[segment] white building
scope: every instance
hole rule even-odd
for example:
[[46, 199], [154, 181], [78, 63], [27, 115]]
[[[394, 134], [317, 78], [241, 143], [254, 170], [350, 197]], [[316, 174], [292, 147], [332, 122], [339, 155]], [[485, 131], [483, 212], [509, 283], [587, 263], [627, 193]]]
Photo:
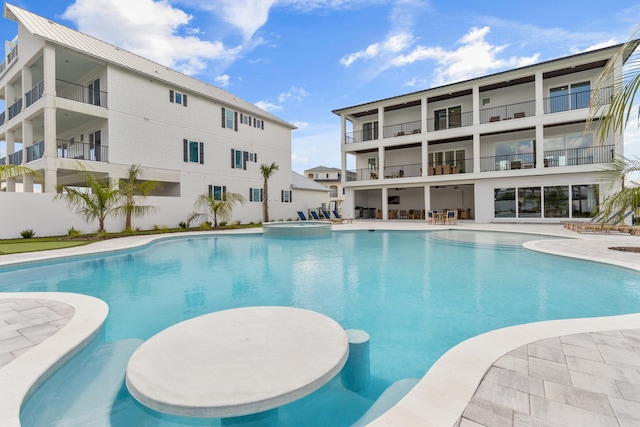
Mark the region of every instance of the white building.
[[[465, 81], [340, 109], [334, 111], [341, 119], [342, 174], [346, 195], [343, 211], [346, 216], [378, 218], [420, 217], [430, 210], [459, 209], [462, 217], [475, 218], [476, 222], [509, 221], [554, 221], [572, 218], [587, 218], [604, 196], [607, 187], [602, 180], [602, 169], [616, 156], [623, 155], [623, 135], [611, 135], [604, 141], [598, 141], [592, 129], [585, 128], [593, 88], [604, 67], [622, 46], [606, 48]], [[355, 179], [347, 179], [347, 164], [355, 164]], [[615, 64], [617, 77], [621, 76], [623, 60]], [[605, 90], [602, 96], [608, 97], [612, 91]]]
[[[321, 166], [318, 166], [304, 171], [303, 175], [309, 179], [311, 179], [329, 188], [330, 189], [329, 200], [329, 209], [339, 209], [339, 207], [345, 198], [345, 192], [342, 183], [342, 170], [338, 168]], [[355, 173], [347, 171], [347, 177], [346, 181], [355, 180]]]
[[[41, 235], [63, 232], [72, 225], [75, 215], [58, 202], [50, 201], [59, 185], [83, 185], [76, 169], [82, 167], [98, 177], [117, 182], [132, 163], [144, 167], [144, 179], [160, 181], [163, 187], [145, 203], [158, 206], [155, 215], [134, 221], [134, 226], [166, 225], [175, 226], [188, 215], [197, 196], [208, 191], [218, 193], [225, 190], [243, 195], [248, 202], [234, 210], [234, 220], [261, 222], [262, 218], [260, 163], [276, 163], [280, 168], [269, 181], [270, 215], [274, 218], [295, 216], [296, 208], [284, 194], [291, 192], [291, 133], [295, 126], [221, 89], [12, 5], [5, 4], [4, 17], [17, 23], [17, 37], [6, 44], [6, 56], [0, 67], [0, 97], [6, 108], [0, 115], [0, 147], [7, 153], [0, 162], [25, 165], [39, 173], [42, 189], [41, 202], [33, 201], [34, 181], [30, 176], [7, 180], [3, 201], [19, 207], [11, 211], [19, 217], [1, 218], [4, 230], [23, 227], [35, 229]], [[58, 222], [57, 226], [47, 227], [36, 214], [25, 224], [22, 206], [34, 209], [34, 204], [46, 203], [47, 222]], [[16, 189], [16, 181], [19, 189], [31, 195], [11, 195]], [[120, 222], [112, 222], [110, 229], [122, 229]], [[80, 227], [88, 231], [94, 228], [79, 221]], [[63, 217], [51, 217], [52, 212]]]

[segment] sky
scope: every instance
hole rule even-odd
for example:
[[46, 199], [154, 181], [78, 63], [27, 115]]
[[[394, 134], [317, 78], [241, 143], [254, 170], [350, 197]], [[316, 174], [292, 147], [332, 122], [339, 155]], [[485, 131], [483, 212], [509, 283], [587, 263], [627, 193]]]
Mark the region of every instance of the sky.
[[[520, 2], [496, 0], [421, 1], [412, 0], [12, 0], [13, 4], [222, 88], [299, 127], [292, 134], [292, 169], [300, 173], [316, 166], [341, 167], [340, 142], [340, 120], [333, 110], [558, 58], [626, 41], [640, 22], [640, 2], [615, 0], [551, 1]], [[627, 157], [640, 156], [640, 131], [634, 119], [625, 133], [625, 153]], [[0, 37], [10, 41], [17, 33], [16, 23], [3, 18], [0, 22]]]

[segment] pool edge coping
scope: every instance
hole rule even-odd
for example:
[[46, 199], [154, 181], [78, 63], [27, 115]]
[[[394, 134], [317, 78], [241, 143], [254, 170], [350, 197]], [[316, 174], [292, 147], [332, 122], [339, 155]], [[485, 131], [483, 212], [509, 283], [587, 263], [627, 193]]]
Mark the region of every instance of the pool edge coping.
[[95, 297], [81, 294], [60, 292], [1, 292], [0, 297], [8, 299], [42, 299], [53, 300], [65, 303], [74, 308], [74, 314], [66, 325], [56, 333], [18, 357], [0, 370], [0, 422], [0, 427], [20, 427], [20, 412], [23, 404], [35, 389], [61, 366], [85, 347], [95, 338], [102, 329], [107, 317], [109, 309], [107, 303]]

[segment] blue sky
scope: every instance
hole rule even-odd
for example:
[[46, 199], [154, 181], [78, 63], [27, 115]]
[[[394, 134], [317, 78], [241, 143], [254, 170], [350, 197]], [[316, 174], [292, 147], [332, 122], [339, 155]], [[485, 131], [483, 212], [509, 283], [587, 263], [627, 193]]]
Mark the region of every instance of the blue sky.
[[[640, 22], [640, 2], [608, 0], [514, 2], [510, 1], [312, 0], [13, 0], [14, 4], [223, 88], [299, 127], [292, 135], [292, 168], [299, 172], [319, 165], [340, 167], [340, 120], [331, 110], [449, 83], [624, 42]], [[626, 156], [640, 155], [640, 134], [635, 122], [625, 135]], [[0, 22], [0, 36], [9, 41], [16, 35], [16, 24], [3, 18]]]

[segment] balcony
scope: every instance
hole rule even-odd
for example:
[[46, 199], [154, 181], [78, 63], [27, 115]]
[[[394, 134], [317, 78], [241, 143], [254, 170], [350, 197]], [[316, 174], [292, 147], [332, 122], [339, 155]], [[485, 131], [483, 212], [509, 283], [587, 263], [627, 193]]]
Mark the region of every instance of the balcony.
[[8, 156], [8, 164], [16, 165], [20, 165], [22, 164], [23, 156], [23, 151], [21, 150], [9, 155]]
[[57, 96], [62, 98], [98, 106], [107, 107], [107, 92], [84, 86], [58, 79], [56, 82], [56, 90]]
[[1, 159], [0, 157], [0, 165], [4, 165], [8, 164], [5, 162], [7, 161], [6, 157], [2, 157]]
[[108, 162], [108, 146], [103, 146], [100, 144], [92, 144], [88, 143], [62, 140], [57, 140], [57, 158], [68, 158], [72, 159]]
[[27, 163], [30, 162], [37, 160], [43, 157], [44, 155], [44, 141], [40, 141], [26, 148], [27, 159]]
[[22, 103], [22, 98], [20, 98], [11, 105], [8, 110], [9, 116], [9, 120], [13, 118], [19, 114], [22, 110], [22, 106], [23, 102]]
[[404, 123], [385, 126], [384, 125], [383, 136], [385, 138], [395, 137], [413, 134], [421, 134], [421, 121], [417, 120], [419, 121], [415, 121]]
[[15, 45], [13, 49], [11, 51], [6, 57], [0, 65], [0, 76], [2, 76], [7, 69], [10, 64], [17, 58], [18, 54], [18, 45]]
[[390, 179], [394, 178], [417, 177], [422, 175], [421, 164], [408, 164], [406, 165], [385, 166], [384, 171], [384, 178]]
[[6, 111], [2, 111], [4, 112], [0, 113], [0, 126], [4, 124], [6, 120]]
[[529, 169], [535, 167], [535, 153], [522, 153], [520, 154], [504, 155], [484, 157], [480, 158], [480, 166], [482, 172], [522, 169]]
[[599, 146], [547, 151], [544, 152], [545, 163], [545, 167], [556, 167], [608, 163], [612, 162], [615, 156], [615, 145]]
[[469, 173], [473, 172], [473, 158], [468, 158], [466, 159], [458, 159], [455, 161], [447, 161], [446, 160], [444, 164], [440, 163], [435, 163], [431, 162], [429, 163], [427, 172], [429, 176], [436, 175], [443, 175], [463, 173]]
[[598, 96], [597, 105], [606, 105], [610, 103], [613, 95], [613, 87], [606, 87], [598, 91], [594, 90], [578, 92], [574, 93], [555, 96], [544, 99], [544, 113], [547, 114], [579, 109], [589, 108], [591, 104], [591, 100], [592, 96]]
[[42, 81], [35, 86], [29, 92], [25, 94], [25, 104], [26, 104], [25, 108], [27, 108], [41, 98], [42, 98], [44, 90], [44, 81]]
[[503, 120], [517, 119], [535, 115], [535, 100], [523, 102], [488, 108], [479, 110], [481, 124], [492, 122], [495, 122]]
[[427, 128], [428, 132], [470, 126], [473, 124], [473, 112], [463, 112], [465, 113], [445, 115], [437, 118], [438, 119], [427, 119]]

